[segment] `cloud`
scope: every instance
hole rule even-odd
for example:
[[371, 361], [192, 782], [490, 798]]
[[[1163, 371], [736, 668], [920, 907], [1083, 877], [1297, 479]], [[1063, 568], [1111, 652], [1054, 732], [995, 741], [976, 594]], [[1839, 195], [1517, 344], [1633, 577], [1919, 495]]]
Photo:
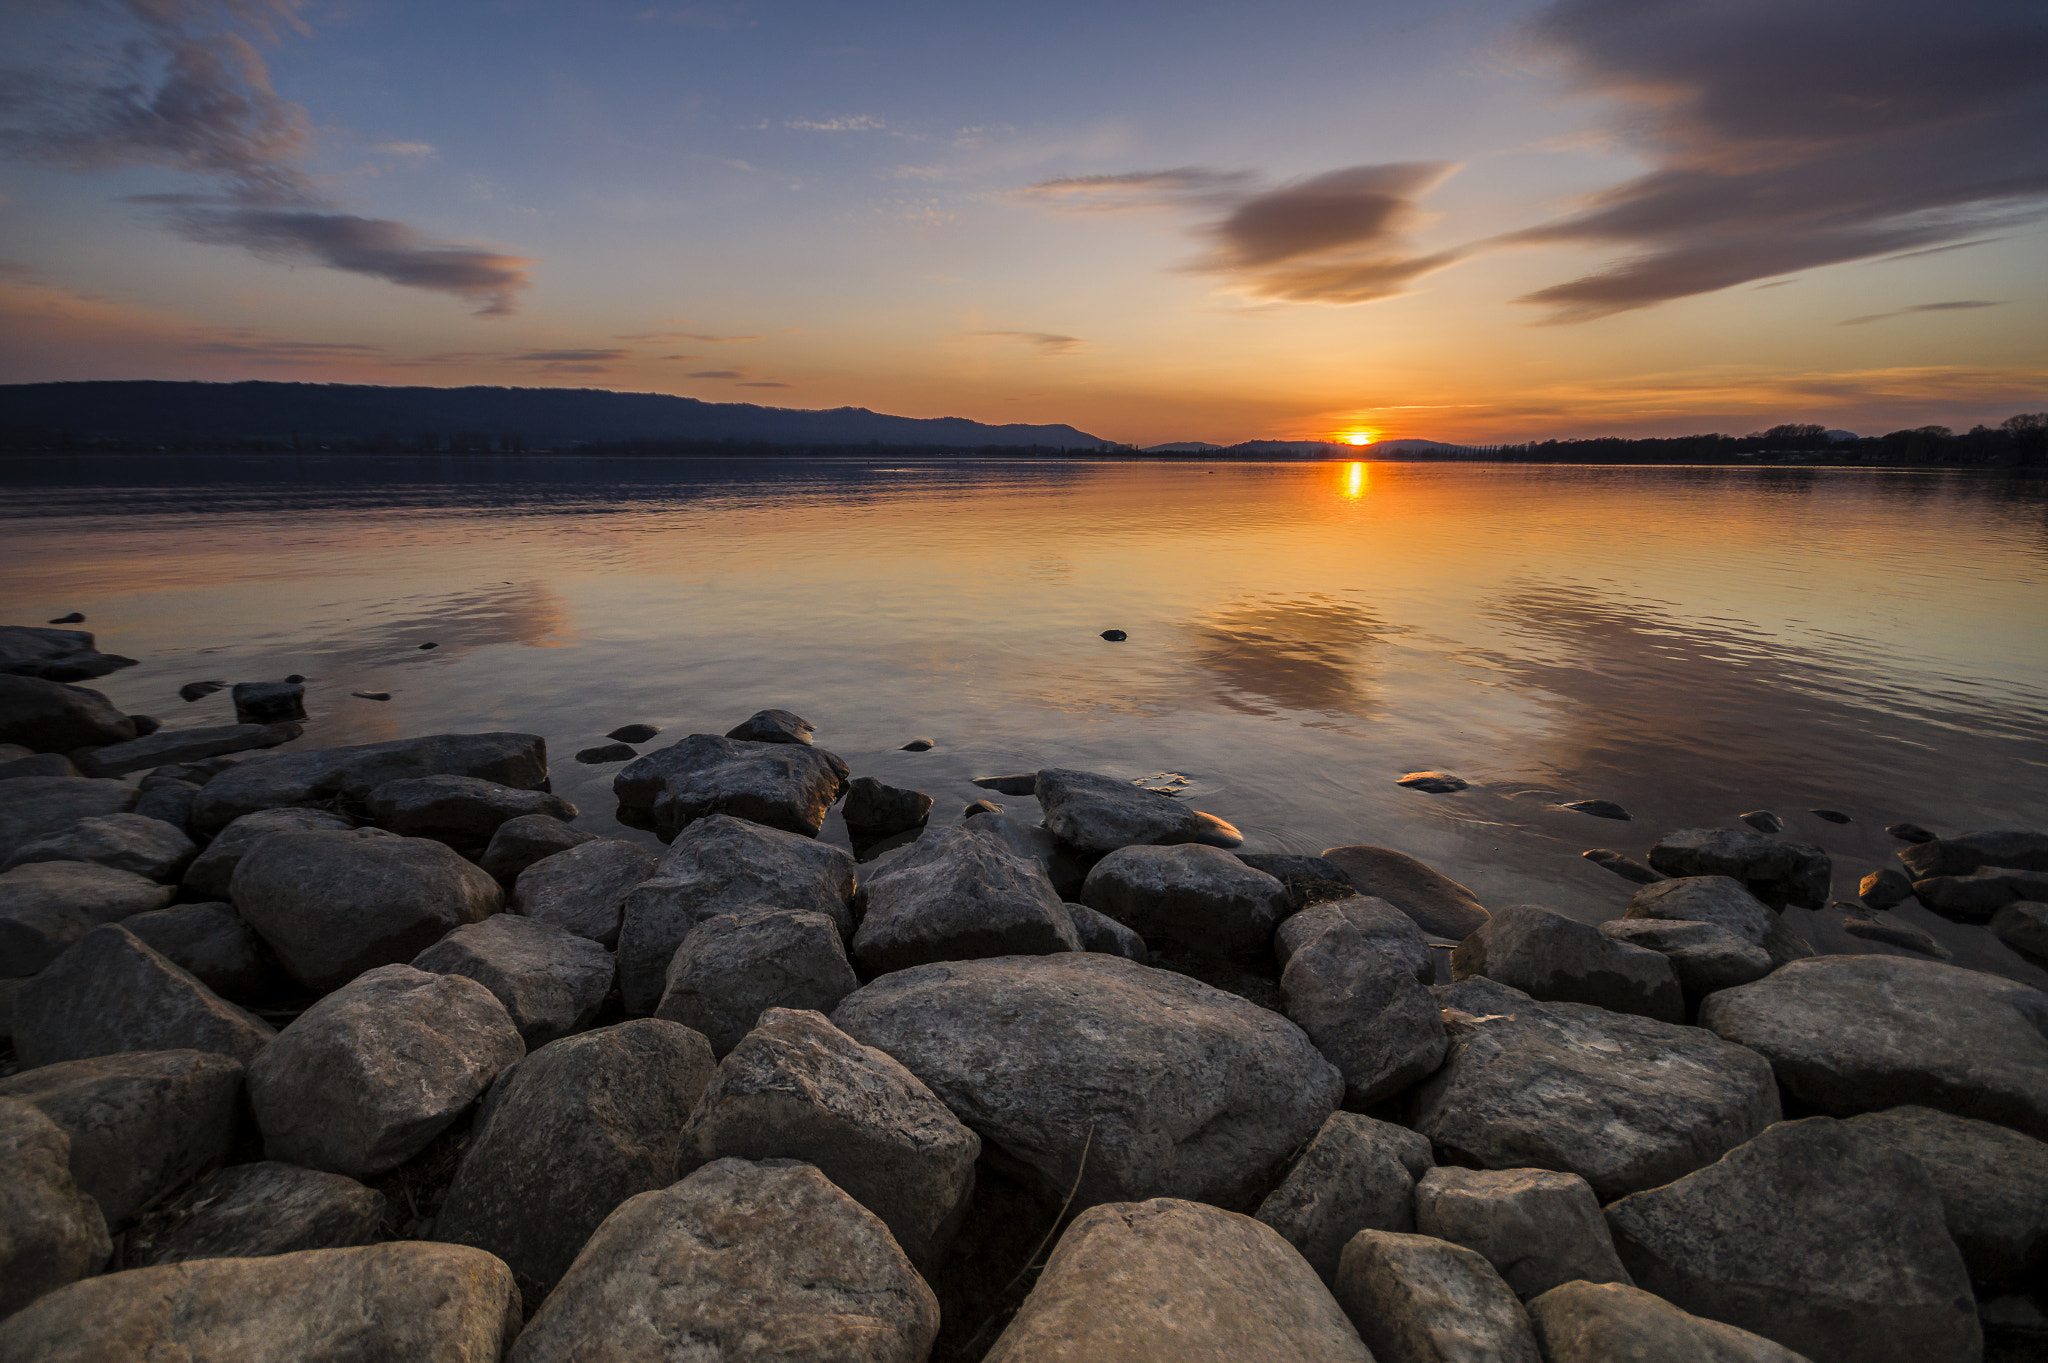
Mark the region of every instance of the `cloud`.
[[986, 330], [964, 333], [968, 336], [1013, 339], [1025, 342], [1035, 347], [1041, 355], [1053, 356], [1070, 354], [1085, 344], [1080, 338], [1061, 334], [1011, 330]]
[[623, 349], [565, 349], [561, 350], [536, 350], [517, 353], [508, 357], [511, 362], [572, 362], [589, 363], [614, 362], [631, 358], [631, 352]]
[[435, 147], [429, 143], [418, 141], [399, 141], [373, 145], [372, 150], [384, 154], [416, 159], [429, 159], [437, 154]]
[[753, 341], [763, 339], [763, 335], [722, 335], [675, 331], [648, 332], [616, 335], [612, 339], [647, 342], [652, 341], [675, 341], [684, 340], [705, 343], [732, 343]]
[[698, 371], [689, 373], [685, 377], [696, 379], [735, 380], [741, 379], [743, 375], [740, 371], [726, 370], [716, 370], [712, 371]]
[[480, 249], [430, 244], [404, 223], [333, 213], [236, 208], [186, 210], [172, 218], [180, 233], [195, 241], [239, 245], [259, 256], [282, 261], [309, 259], [334, 269], [381, 278], [398, 285], [449, 293], [476, 303], [478, 315], [505, 315], [516, 311], [518, 293], [530, 283], [529, 259]]
[[2000, 306], [2002, 302], [1979, 300], [1959, 300], [1911, 306], [1890, 312], [1866, 315], [1843, 320], [1838, 325], [1859, 325], [1914, 313], [1941, 312], [1978, 309]]
[[768, 381], [752, 381], [739, 383], [737, 386], [751, 388], [778, 389], [791, 389], [794, 385], [788, 383]]
[[255, 363], [277, 365], [317, 365], [338, 360], [379, 360], [386, 354], [384, 346], [365, 344], [292, 341], [260, 337], [243, 333], [231, 339], [217, 340], [189, 345], [186, 349], [199, 354], [233, 356]]
[[1022, 191], [1023, 196], [1062, 211], [1077, 212], [1127, 211], [1134, 209], [1203, 207], [1212, 209], [1228, 207], [1253, 192], [1259, 177], [1251, 171], [1218, 171], [1200, 167], [1181, 167], [1165, 170], [1062, 177], [1033, 184]]
[[856, 115], [822, 120], [798, 119], [785, 121], [783, 126], [791, 130], [823, 132], [880, 132], [889, 130], [886, 122], [881, 118], [870, 115]]

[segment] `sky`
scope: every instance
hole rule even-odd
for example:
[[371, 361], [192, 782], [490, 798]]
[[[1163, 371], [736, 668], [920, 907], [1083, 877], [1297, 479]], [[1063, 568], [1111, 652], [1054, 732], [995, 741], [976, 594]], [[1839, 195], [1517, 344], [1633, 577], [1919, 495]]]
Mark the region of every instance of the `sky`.
[[1930, 423], [1962, 428], [2048, 407], [2048, 12], [2038, 0], [1406, 0], [855, 6], [795, 1], [0, 0], [0, 382], [129, 378], [599, 387], [784, 406], [1071, 425], [1120, 443], [1421, 437], [1465, 442], [1751, 430], [1793, 420], [1872, 434]]

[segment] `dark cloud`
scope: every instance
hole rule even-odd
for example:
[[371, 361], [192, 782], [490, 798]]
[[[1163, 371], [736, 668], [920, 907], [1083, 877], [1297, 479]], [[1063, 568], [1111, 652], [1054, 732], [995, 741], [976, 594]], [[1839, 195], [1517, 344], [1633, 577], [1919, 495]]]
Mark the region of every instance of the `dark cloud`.
[[672, 341], [685, 340], [703, 343], [722, 343], [745, 342], [763, 339], [762, 335], [723, 335], [673, 331], [655, 331], [650, 332], [616, 335], [613, 339], [633, 341]]
[[1079, 338], [1061, 334], [1011, 330], [987, 330], [965, 333], [969, 336], [1013, 339], [1022, 341], [1034, 347], [1043, 355], [1053, 356], [1071, 354], [1085, 343]]
[[284, 365], [315, 365], [335, 360], [359, 359], [376, 360], [383, 358], [385, 351], [383, 346], [365, 344], [309, 342], [282, 340], [247, 335], [192, 345], [188, 348], [195, 353], [235, 356], [258, 363]]
[[474, 248], [430, 244], [404, 223], [345, 214], [246, 208], [188, 210], [173, 217], [181, 233], [196, 241], [239, 245], [260, 256], [278, 260], [311, 260], [335, 269], [384, 279], [394, 284], [452, 294], [476, 303], [478, 315], [504, 315], [516, 311], [517, 294], [530, 282], [528, 259]]
[[725, 370], [715, 370], [713, 371], [700, 371], [689, 373], [685, 377], [697, 379], [735, 380], [743, 378], [741, 371]]
[[791, 389], [794, 385], [782, 382], [764, 381], [744, 382], [737, 385], [741, 387], [770, 389]]
[[1960, 300], [1911, 306], [1884, 313], [1866, 315], [1843, 320], [1838, 325], [1859, 325], [1908, 314], [1970, 310], [2000, 306], [1999, 301], [1971, 300]]
[[632, 352], [621, 349], [564, 349], [560, 350], [538, 350], [521, 352], [508, 357], [512, 362], [544, 362], [599, 363], [614, 362], [630, 358]]

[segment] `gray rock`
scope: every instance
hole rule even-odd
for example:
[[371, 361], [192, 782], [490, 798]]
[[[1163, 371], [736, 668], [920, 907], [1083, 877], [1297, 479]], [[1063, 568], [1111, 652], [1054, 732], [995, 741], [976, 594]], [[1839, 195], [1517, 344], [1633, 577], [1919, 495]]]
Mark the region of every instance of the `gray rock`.
[[2003, 1127], [1915, 1105], [1855, 1116], [1847, 1123], [1854, 1131], [1914, 1157], [1929, 1176], [1942, 1202], [1945, 1223], [1973, 1279], [1982, 1289], [2038, 1283], [2048, 1266], [2048, 1143]]
[[1592, 1188], [1578, 1175], [1533, 1169], [1487, 1171], [1438, 1167], [1421, 1176], [1415, 1188], [1415, 1230], [1468, 1248], [1484, 1256], [1516, 1295], [1525, 1301], [1569, 1281], [1628, 1283]]
[[862, 838], [877, 839], [921, 827], [927, 821], [934, 800], [922, 792], [887, 785], [872, 777], [859, 777], [849, 781], [842, 812], [850, 833]]
[[599, 944], [538, 919], [496, 913], [480, 921], [458, 926], [413, 959], [412, 968], [436, 974], [464, 976], [484, 985], [504, 1007], [529, 1049], [587, 1029], [612, 988], [614, 974], [613, 956]]
[[[87, 631], [17, 626], [0, 627], [0, 672], [25, 677], [39, 677], [62, 682], [81, 680], [105, 675], [122, 667], [136, 665], [134, 659], [96, 652], [93, 634]], [[72, 612], [49, 623], [54, 624], [81, 623], [85, 616]]]
[[585, 765], [602, 765], [633, 760], [638, 755], [636, 750], [628, 744], [615, 742], [579, 750], [574, 755], [574, 760]]
[[575, 828], [548, 814], [518, 816], [498, 826], [479, 861], [480, 866], [509, 889], [524, 870], [541, 860], [598, 837], [593, 833]]
[[644, 723], [633, 723], [616, 728], [605, 736], [610, 740], [630, 744], [642, 743], [651, 739], [661, 732], [661, 727]]
[[13, 1039], [13, 1023], [16, 999], [21, 986], [27, 982], [25, 978], [0, 976], [0, 1044], [11, 1048]]
[[1149, 951], [1140, 935], [1131, 928], [1083, 904], [1066, 902], [1064, 906], [1082, 945], [1083, 950], [1118, 955], [1142, 964], [1149, 961]]
[[880, 1218], [915, 1265], [936, 1266], [966, 1215], [982, 1143], [908, 1070], [884, 1053], [856, 1042], [814, 1011], [773, 1008], [722, 1061], [689, 1123], [699, 1160], [789, 1158], [814, 1164], [837, 1186]]
[[827, 1013], [859, 985], [834, 922], [825, 915], [804, 910], [757, 909], [706, 919], [689, 932], [671, 960], [655, 1016], [693, 1028], [708, 1039], [716, 1055], [727, 1055], [770, 1009], [809, 1009]]
[[1364, 1230], [1345, 1246], [1335, 1286], [1336, 1296], [1379, 1363], [1541, 1363], [1528, 1318], [1513, 1292], [1479, 1253], [1429, 1236]]
[[231, 696], [238, 722], [248, 724], [263, 724], [306, 719], [303, 683], [287, 682], [246, 682], [233, 684]]
[[1083, 1214], [1065, 1231], [1031, 1293], [987, 1356], [989, 1363], [1038, 1363], [1042, 1360], [1071, 1360], [1075, 1363], [1145, 1363], [1170, 1358], [1192, 1363], [1237, 1363], [1241, 1360], [1287, 1360], [1291, 1363], [1372, 1363], [1372, 1357], [1324, 1284], [1278, 1234], [1251, 1218], [1195, 1202], [1163, 1199], [1098, 1207]]
[[1930, 1363], [1980, 1359], [1982, 1338], [1963, 1261], [1947, 1231], [1937, 1189], [1917, 1161], [1829, 1117], [1779, 1123], [1706, 1169], [1615, 1202], [1605, 1210], [1621, 1259], [1639, 1286], [1696, 1315], [1747, 1329], [1823, 1362]]
[[1853, 822], [1852, 816], [1840, 811], [1823, 808], [1810, 808], [1808, 813], [1824, 821], [1840, 825], [1845, 825]]
[[0, 873], [0, 918], [56, 911], [77, 913], [95, 924], [119, 921], [167, 905], [175, 895], [175, 887], [160, 885], [133, 872], [83, 861], [51, 860], [31, 862]]
[[1889, 835], [1909, 843], [1921, 843], [1935, 840], [1935, 834], [1918, 824], [1904, 821], [1886, 826], [1884, 831]]
[[1662, 873], [1621, 853], [1608, 849], [1592, 849], [1581, 853], [1582, 857], [1620, 877], [1637, 884], [1653, 884], [1665, 879]]
[[2006, 905], [1997, 911], [1990, 923], [1991, 931], [2008, 947], [2041, 959], [2048, 959], [2048, 902], [2021, 901]]
[[149, 1204], [225, 1162], [233, 1145], [244, 1074], [243, 1064], [227, 1056], [190, 1049], [125, 1053], [56, 1063], [0, 1080], [0, 1097], [29, 1101], [66, 1132], [70, 1140], [70, 1169], [79, 1187], [95, 1199], [109, 1227], [118, 1229]]
[[360, 803], [375, 789], [394, 780], [437, 775], [469, 776], [520, 789], [545, 789], [548, 780], [545, 744], [539, 736], [506, 732], [435, 735], [355, 746], [249, 757], [205, 784], [194, 806], [194, 820], [202, 831], [221, 829], [240, 816], [264, 809], [323, 805], [339, 799]]
[[812, 745], [815, 726], [788, 710], [768, 709], [757, 712], [728, 732], [725, 737], [736, 740], [771, 743]]
[[376, 1240], [386, 1207], [385, 1195], [344, 1176], [274, 1161], [266, 1161], [223, 1168], [205, 1179], [177, 1210], [177, 1220], [159, 1230], [130, 1232], [124, 1257], [130, 1267], [145, 1267], [197, 1259], [258, 1257], [369, 1244]]
[[1897, 869], [1881, 868], [1867, 874], [1859, 884], [1859, 897], [1864, 904], [1873, 909], [1889, 909], [1911, 897], [1912, 885]]
[[628, 894], [655, 875], [661, 857], [651, 848], [618, 838], [589, 838], [535, 861], [519, 872], [510, 896], [510, 911], [556, 926], [610, 949], [617, 947]]
[[503, 1069], [524, 1056], [524, 1044], [506, 1011], [483, 985], [463, 977], [436, 975], [393, 964], [370, 971], [323, 998], [290, 1024], [249, 1068], [249, 1094], [269, 1157], [362, 1179], [391, 1169], [417, 1153], [467, 1109]]
[[1769, 835], [1774, 835], [1783, 831], [1785, 826], [1781, 817], [1770, 811], [1758, 809], [1737, 816], [1740, 820], [1754, 830]]
[[38, 862], [85, 862], [129, 872], [153, 881], [174, 883], [199, 850], [182, 830], [166, 822], [132, 812], [95, 816], [80, 820], [62, 832], [50, 834], [18, 847], [5, 862], [6, 869]]
[[1180, 1195], [1226, 1207], [1251, 1206], [1289, 1155], [1318, 1130], [1342, 1093], [1342, 1078], [1293, 1024], [1276, 1014], [1188, 978], [1103, 954], [1072, 953], [930, 964], [885, 976], [850, 995], [833, 1014], [832, 1022], [856, 1040], [894, 1056], [988, 1143], [1060, 1196], [1078, 1185], [1074, 1206]]
[[984, 799], [974, 801], [963, 807], [961, 817], [963, 821], [985, 814], [1002, 815], [1003, 806], [995, 802]]
[[[111, 1254], [111, 1242], [98, 1204], [78, 1187], [69, 1169], [70, 1141], [65, 1132], [33, 1105], [22, 1100], [0, 1097], [0, 1167], [8, 1172], [0, 1181], [0, 1316], [6, 1316], [64, 1285], [99, 1272]], [[0, 1339], [4, 1339], [5, 1322], [0, 1320]]]
[[830, 805], [845, 791], [846, 765], [828, 752], [792, 742], [743, 741], [699, 734], [637, 758], [620, 771], [612, 785], [623, 813], [636, 816], [667, 841], [701, 818], [720, 813], [809, 837], [817, 836]]
[[1334, 1280], [1344, 1246], [1360, 1231], [1368, 1229], [1404, 1233], [1414, 1231], [1414, 1184], [1434, 1167], [1429, 1140], [1405, 1128], [1350, 1112], [1333, 1112], [1284, 1180], [1258, 1207], [1257, 1219], [1278, 1231], [1327, 1282]]
[[471, 1248], [425, 1242], [400, 1242], [252, 1258], [209, 1258], [132, 1270], [73, 1284], [0, 1324], [0, 1363], [93, 1363], [114, 1359], [204, 1360], [208, 1363], [264, 1363], [286, 1359], [341, 1363], [495, 1363], [520, 1327], [520, 1297], [510, 1272], [500, 1261]]
[[1455, 793], [1468, 789], [1470, 783], [1456, 775], [1434, 771], [1417, 771], [1397, 779], [1396, 784], [1411, 789], [1433, 794]]
[[1014, 852], [1039, 863], [1064, 902], [1078, 900], [1087, 874], [1098, 858], [1065, 845], [1041, 824], [1029, 824], [1013, 816], [997, 814], [984, 820], [980, 831], [996, 834]]
[[1617, 821], [1632, 821], [1632, 817], [1624, 807], [1615, 802], [1603, 799], [1586, 799], [1561, 804], [1557, 807], [1566, 811], [1583, 813], [1590, 816]]
[[1685, 1019], [1684, 1001], [1672, 963], [1655, 950], [1603, 935], [1600, 930], [1534, 904], [1505, 907], [1466, 939], [1451, 954], [1453, 980], [1484, 976], [1543, 1001], [1576, 1002], [1681, 1024]]
[[[0, 978], [20, 979], [38, 973], [99, 924], [96, 917], [85, 910], [60, 904], [33, 903], [11, 905], [0, 909]], [[7, 894], [4, 877], [0, 877], [0, 897]]]
[[406, 836], [429, 838], [460, 847], [485, 847], [501, 825], [517, 817], [541, 814], [567, 823], [578, 816], [576, 806], [546, 791], [514, 788], [474, 777], [440, 775], [401, 779], [379, 786], [370, 793], [366, 803], [372, 822]]
[[1600, 924], [1598, 930], [1608, 937], [1662, 953], [1671, 964], [1682, 990], [1697, 997], [1764, 978], [1775, 967], [1769, 952], [1717, 922], [1648, 918], [1624, 918]]
[[705, 1358], [828, 1359], [856, 1363], [922, 1363], [938, 1335], [938, 1302], [879, 1219], [808, 1164], [725, 1159], [707, 1165], [666, 1189], [638, 1194], [607, 1217], [519, 1338], [508, 1363], [561, 1363], [599, 1356], [611, 1363], [668, 1363], [682, 1339]]
[[922, 752], [931, 750], [935, 745], [935, 741], [927, 736], [919, 736], [911, 739], [901, 746], [901, 751]]
[[191, 830], [191, 810], [200, 787], [197, 783], [163, 778], [145, 778], [150, 784], [144, 786], [132, 812], [141, 816], [159, 820], [172, 826], [189, 837]]
[[1060, 840], [1085, 852], [1106, 853], [1132, 845], [1165, 845], [1195, 842], [1202, 828], [1195, 811], [1170, 796], [1101, 774], [1049, 767], [1035, 774], [1034, 790], [1042, 806], [1045, 826]]
[[1199, 845], [1127, 846], [1105, 855], [1088, 874], [1081, 893], [1082, 902], [1132, 928], [1144, 937], [1169, 941], [1199, 955], [1224, 958], [1261, 956], [1271, 948], [1274, 931], [1289, 909], [1286, 889], [1278, 880], [1218, 848]]
[[271, 991], [279, 982], [281, 967], [260, 936], [225, 903], [182, 904], [126, 918], [123, 925], [143, 942], [198, 978], [206, 987], [228, 999], [245, 999]]
[[1437, 989], [1451, 1032], [1451, 1050], [1442, 1068], [1413, 1095], [1413, 1127], [1431, 1139], [1440, 1161], [1481, 1168], [1544, 1168], [1581, 1175], [1603, 1201], [1669, 1181], [1710, 1163], [1777, 1120], [1781, 1112], [1777, 1085], [1764, 1058], [1702, 1030], [1570, 1003], [1541, 1003], [1495, 982], [1477, 978]]
[[224, 689], [230, 684], [224, 680], [212, 679], [186, 683], [180, 686], [179, 695], [186, 703], [191, 703]]
[[1293, 854], [1241, 853], [1236, 854], [1240, 861], [1279, 880], [1287, 891], [1289, 905], [1297, 912], [1318, 903], [1354, 897], [1356, 892], [1339, 867], [1323, 858]]
[[1747, 891], [1739, 880], [1727, 876], [1703, 875], [1675, 878], [1642, 888], [1632, 897], [1625, 916], [1630, 919], [1650, 919], [1671, 922], [1706, 922], [1718, 924], [1750, 943], [1765, 950], [1774, 966], [1814, 956], [1812, 947], [1785, 924], [1780, 915]]
[[1360, 845], [1326, 849], [1321, 856], [1341, 869], [1359, 894], [1384, 900], [1410, 916], [1429, 935], [1454, 941], [1461, 940], [1485, 922], [1489, 914], [1468, 889], [1408, 855], [1390, 849]]
[[1742, 882], [1752, 893], [1773, 904], [1791, 903], [1817, 909], [1828, 903], [1832, 872], [1830, 858], [1817, 846], [1781, 841], [1750, 830], [1686, 829], [1669, 833], [1650, 851], [1649, 862], [1655, 869], [1675, 877], [1727, 876]]
[[1811, 1363], [1803, 1356], [1753, 1333], [1691, 1315], [1651, 1294], [1621, 1283], [1580, 1282], [1566, 1283], [1527, 1303], [1527, 1313], [1546, 1363], [1746, 1363]]
[[1915, 880], [1939, 876], [1966, 875], [1985, 867], [2048, 871], [2048, 833], [2025, 830], [1990, 830], [1965, 833], [1949, 839], [1920, 839], [1917, 845], [1901, 849], [1896, 854]]
[[1343, 898], [1319, 903], [1284, 920], [1274, 935], [1274, 951], [1283, 969], [1299, 946], [1319, 935], [1340, 918], [1359, 931], [1370, 949], [1398, 961], [1423, 984], [1432, 983], [1436, 966], [1428, 940], [1415, 920], [1385, 901], [1352, 893]]
[[11, 856], [17, 849], [46, 836], [64, 831], [81, 819], [131, 810], [138, 798], [138, 790], [122, 782], [61, 777], [19, 777], [0, 781], [0, 860]]
[[13, 1044], [22, 1063], [29, 1067], [130, 1051], [193, 1049], [229, 1055], [247, 1065], [277, 1033], [266, 1022], [218, 997], [196, 978], [155, 951], [117, 923], [95, 928], [17, 992]]
[[302, 727], [295, 723], [239, 723], [235, 725], [195, 729], [160, 730], [149, 735], [80, 752], [77, 759], [80, 770], [88, 777], [118, 777], [137, 771], [156, 769], [222, 755], [276, 747], [302, 736]]
[[1850, 935], [1905, 948], [1945, 962], [1954, 954], [1921, 929], [1889, 918], [1881, 919], [1853, 912], [1844, 916], [1840, 924], [1842, 930]]
[[1787, 966], [1762, 981], [1711, 996], [1701, 1008], [1700, 1025], [1767, 1058], [1786, 1093], [1818, 1111], [1841, 1116], [1912, 1103], [2012, 1127], [2048, 1139], [2048, 994], [2002, 977], [1908, 957], [1863, 955], [1821, 957]]
[[126, 742], [138, 736], [131, 720], [112, 706], [100, 692], [55, 681], [20, 675], [0, 675], [0, 742], [22, 745], [35, 752], [69, 753], [79, 749]]
[[435, 1224], [436, 1238], [486, 1249], [504, 1259], [518, 1275], [546, 1286], [555, 1285], [599, 1225], [628, 1197], [672, 1184], [695, 1164], [686, 1122], [715, 1070], [710, 1048], [699, 1034], [672, 1023], [646, 1018], [574, 1036], [540, 1049], [511, 1067], [494, 1084]]
[[1038, 772], [971, 778], [975, 786], [1015, 797], [1035, 797], [1036, 793]]
[[869, 880], [860, 890], [864, 913], [852, 941], [853, 956], [867, 974], [878, 975], [936, 961], [1082, 951], [1082, 942], [1050, 880], [1039, 863], [1014, 854], [1000, 836], [979, 823], [940, 829], [925, 837]]
[[[675, 838], [653, 875], [625, 895], [618, 949], [621, 994], [628, 1012], [649, 1013], [659, 1004], [669, 963], [688, 932], [705, 919], [757, 907], [785, 908], [825, 913], [845, 935], [851, 935], [854, 924], [849, 904], [855, 889], [854, 861], [844, 850], [736, 817], [711, 814]], [[808, 751], [784, 744], [779, 751]]]
[[501, 908], [502, 890], [492, 878], [439, 842], [366, 830], [277, 833], [257, 841], [243, 856], [230, 882], [230, 896], [238, 912], [264, 938], [291, 977], [315, 991], [331, 990], [378, 966], [405, 963], [456, 926], [479, 921]]
[[261, 810], [239, 817], [219, 831], [185, 871], [182, 884], [189, 893], [216, 900], [227, 900], [235, 868], [257, 841], [276, 832], [347, 831], [354, 826], [347, 818], [329, 811], [295, 808]]
[[22, 755], [0, 763], [0, 780], [28, 777], [57, 778], [78, 778], [82, 774], [67, 756], [56, 753], [44, 753], [30, 754], [22, 749]]
[[1928, 908], [1952, 920], [1968, 923], [1987, 923], [2008, 903], [2048, 901], [2048, 873], [1992, 867], [1985, 867], [1968, 874], [1930, 877], [1913, 882], [1913, 892]]
[[1402, 1091], [1432, 1073], [1442, 1063], [1449, 1044], [1439, 1006], [1431, 991], [1417, 981], [1408, 963], [1376, 949], [1341, 913], [1321, 910], [1329, 925], [1311, 939], [1299, 940], [1279, 981], [1287, 1015], [1301, 1027], [1325, 1058], [1337, 1066], [1345, 1078], [1345, 1103], [1361, 1109]]

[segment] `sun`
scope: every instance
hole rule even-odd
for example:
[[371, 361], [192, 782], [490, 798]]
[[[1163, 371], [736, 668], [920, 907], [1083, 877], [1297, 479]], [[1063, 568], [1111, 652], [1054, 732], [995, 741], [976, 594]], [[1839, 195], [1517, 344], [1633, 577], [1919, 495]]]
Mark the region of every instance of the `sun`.
[[1343, 433], [1341, 437], [1343, 443], [1356, 447], [1362, 447], [1370, 445], [1377, 439], [1378, 432], [1367, 429], [1355, 429]]

